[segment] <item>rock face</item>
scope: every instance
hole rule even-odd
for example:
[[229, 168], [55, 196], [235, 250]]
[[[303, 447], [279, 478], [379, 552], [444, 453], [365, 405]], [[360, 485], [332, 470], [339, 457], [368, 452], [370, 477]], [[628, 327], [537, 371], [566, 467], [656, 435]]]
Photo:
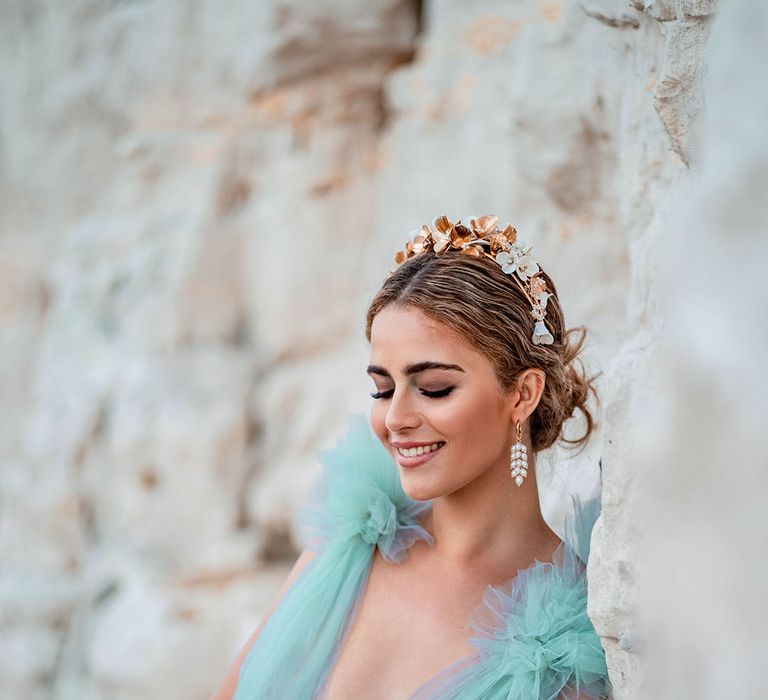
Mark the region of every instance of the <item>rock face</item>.
[[[635, 403], [633, 414], [639, 426], [637, 459], [648, 468], [642, 511], [648, 526], [641, 562], [648, 604], [642, 628], [649, 659], [648, 697], [664, 699], [683, 698], [761, 697], [768, 686], [768, 671], [765, 664], [768, 578], [762, 560], [766, 547], [766, 432], [763, 424], [768, 408], [768, 384], [764, 370], [768, 309], [764, 268], [768, 208], [765, 195], [765, 176], [768, 171], [768, 138], [760, 117], [768, 107], [768, 84], [762, 76], [768, 57], [768, 6], [751, 0], [723, 5], [712, 27], [706, 63], [705, 86], [706, 107], [697, 130], [692, 178], [671, 192], [663, 209], [666, 236], [658, 257], [659, 281], [655, 294], [658, 306], [663, 308], [665, 342], [647, 360], [653, 383], [646, 400]], [[723, 262], [735, 261], [735, 268], [722, 276]]]
[[[589, 360], [602, 367], [600, 431], [580, 458], [553, 447], [537, 463], [545, 513], [556, 523], [566, 491], [603, 485], [603, 515], [594, 532], [590, 612], [606, 648], [617, 700], [642, 697], [641, 632], [638, 625], [640, 473], [668, 468], [671, 451], [647, 470], [636, 419], [661, 334], [658, 249], [674, 232], [669, 223], [701, 154], [710, 152], [709, 171], [731, 151], [703, 148], [719, 138], [714, 128], [696, 142], [714, 1], [646, 2], [428, 2], [400, 1], [124, 2], [16, 0], [0, 9], [0, 494], [2, 499], [0, 695], [26, 700], [206, 698], [263, 613], [301, 546], [293, 517], [317, 471], [315, 451], [333, 441], [351, 410], [367, 410], [364, 310], [411, 230], [437, 216], [494, 213], [513, 223], [557, 283], [570, 325], [586, 324], [593, 331]], [[702, 429], [685, 424], [683, 395], [659, 430], [673, 443]], [[677, 351], [705, 362], [711, 329], [695, 347], [678, 338]], [[715, 254], [726, 251], [719, 222], [701, 227]], [[738, 45], [749, 28], [733, 19], [720, 48]], [[701, 455], [679, 451], [674, 456], [693, 480]], [[742, 75], [729, 96], [741, 100], [756, 86]], [[668, 395], [697, 379], [675, 374]], [[701, 515], [692, 506], [685, 514], [691, 534]], [[711, 211], [730, 211], [732, 201], [724, 197]], [[762, 92], [748, 107], [766, 107]], [[705, 424], [718, 436], [713, 412]]]

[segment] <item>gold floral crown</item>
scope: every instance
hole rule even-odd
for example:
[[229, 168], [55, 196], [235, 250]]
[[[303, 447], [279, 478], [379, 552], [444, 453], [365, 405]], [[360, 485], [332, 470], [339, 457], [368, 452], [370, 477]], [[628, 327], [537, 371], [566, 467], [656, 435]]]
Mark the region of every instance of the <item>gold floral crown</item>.
[[398, 266], [410, 258], [431, 250], [438, 254], [454, 251], [475, 257], [484, 256], [494, 260], [517, 284], [533, 307], [531, 313], [536, 322], [532, 338], [534, 344], [550, 345], [555, 341], [544, 322], [547, 300], [552, 294], [546, 290], [546, 282], [540, 275], [540, 267], [522, 241], [518, 241], [516, 229], [508, 223], [504, 229], [498, 229], [498, 217], [490, 215], [465, 217], [454, 223], [444, 215], [434, 219], [432, 227], [425, 224], [420, 231], [413, 230], [405, 248], [394, 256]]

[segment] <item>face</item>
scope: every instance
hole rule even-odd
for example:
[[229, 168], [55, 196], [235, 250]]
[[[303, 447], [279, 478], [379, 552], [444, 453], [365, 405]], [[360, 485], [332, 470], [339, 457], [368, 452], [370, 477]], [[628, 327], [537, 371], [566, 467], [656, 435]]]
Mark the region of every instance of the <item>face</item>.
[[[375, 385], [370, 418], [372, 429], [398, 464], [402, 486], [408, 495], [418, 500], [426, 500], [457, 491], [493, 468], [508, 469], [508, 452], [514, 440], [514, 430], [516, 391], [504, 393], [489, 359], [449, 327], [430, 318], [417, 309], [388, 306], [379, 312], [372, 323], [370, 364], [368, 371]], [[399, 443], [432, 446], [430, 451], [413, 457], [403, 456], [398, 449]]]

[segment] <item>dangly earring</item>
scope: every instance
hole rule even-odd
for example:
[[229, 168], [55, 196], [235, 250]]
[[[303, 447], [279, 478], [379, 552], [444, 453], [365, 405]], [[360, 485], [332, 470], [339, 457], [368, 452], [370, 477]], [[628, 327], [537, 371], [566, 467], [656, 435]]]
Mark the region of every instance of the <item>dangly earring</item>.
[[528, 465], [527, 458], [527, 447], [522, 441], [522, 430], [520, 422], [517, 420], [516, 431], [516, 436], [517, 442], [511, 447], [511, 463], [510, 461], [511, 476], [519, 488], [522, 484], [527, 474]]

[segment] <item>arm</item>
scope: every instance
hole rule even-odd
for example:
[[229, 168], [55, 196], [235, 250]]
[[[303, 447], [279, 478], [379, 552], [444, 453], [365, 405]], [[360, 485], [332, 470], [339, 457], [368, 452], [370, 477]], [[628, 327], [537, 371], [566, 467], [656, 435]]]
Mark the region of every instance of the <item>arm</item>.
[[298, 558], [289, 575], [279, 590], [275, 600], [252, 635], [247, 641], [227, 671], [222, 684], [216, 692], [210, 696], [209, 700], [232, 700], [238, 686], [240, 667], [267, 621], [279, 605], [282, 599], [299, 574], [317, 554], [311, 550], [305, 550]]

